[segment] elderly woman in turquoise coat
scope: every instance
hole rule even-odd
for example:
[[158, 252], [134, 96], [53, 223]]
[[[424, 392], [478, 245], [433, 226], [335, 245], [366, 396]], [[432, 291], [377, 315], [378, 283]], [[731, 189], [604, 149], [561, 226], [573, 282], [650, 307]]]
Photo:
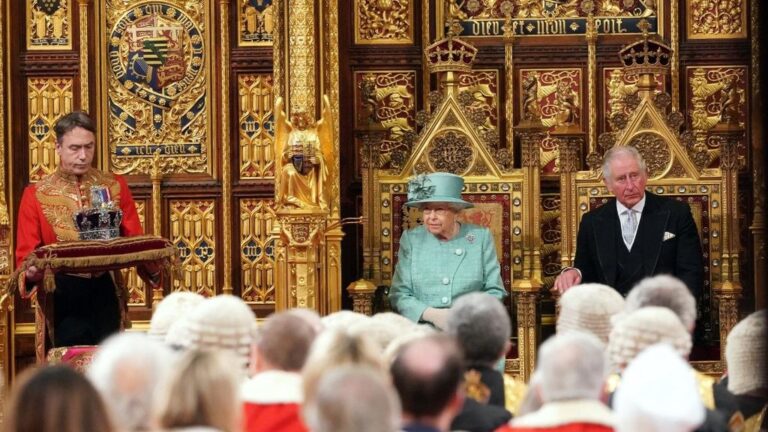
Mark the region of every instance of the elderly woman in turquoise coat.
[[440, 172], [418, 176], [409, 182], [408, 202], [404, 205], [418, 208], [423, 212], [422, 225], [404, 232], [401, 236], [396, 268], [389, 296], [393, 309], [414, 322], [428, 322], [438, 328], [443, 328], [452, 304], [458, 297], [471, 292], [483, 292], [501, 299], [506, 295], [500, 273], [500, 267], [491, 233], [487, 228], [472, 224], [458, 222], [459, 212], [474, 205], [460, 198], [464, 182], [458, 175]]

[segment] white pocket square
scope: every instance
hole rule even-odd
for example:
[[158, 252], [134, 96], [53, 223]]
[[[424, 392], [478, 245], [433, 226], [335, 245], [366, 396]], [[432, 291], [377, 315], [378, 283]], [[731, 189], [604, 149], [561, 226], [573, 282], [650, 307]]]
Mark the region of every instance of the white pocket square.
[[666, 241], [671, 239], [675, 237], [676, 235], [673, 233], [669, 232], [665, 232], [664, 234], [663, 241]]

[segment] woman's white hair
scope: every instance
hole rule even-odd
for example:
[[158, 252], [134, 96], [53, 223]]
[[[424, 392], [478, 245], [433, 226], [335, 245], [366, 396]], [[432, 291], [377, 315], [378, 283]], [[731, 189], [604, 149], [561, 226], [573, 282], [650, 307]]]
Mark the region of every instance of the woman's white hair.
[[108, 338], [97, 350], [87, 372], [87, 376], [102, 396], [115, 422], [125, 431], [149, 430], [154, 395], [162, 378], [170, 372], [176, 357], [171, 350], [162, 344], [149, 338], [145, 334], [124, 332]]

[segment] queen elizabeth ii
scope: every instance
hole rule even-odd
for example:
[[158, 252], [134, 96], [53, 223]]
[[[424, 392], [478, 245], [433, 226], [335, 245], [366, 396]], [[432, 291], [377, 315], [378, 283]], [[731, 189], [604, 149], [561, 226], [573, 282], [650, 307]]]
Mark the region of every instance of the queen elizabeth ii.
[[422, 218], [423, 224], [404, 232], [401, 237], [397, 263], [389, 296], [393, 309], [414, 322], [428, 322], [439, 328], [443, 329], [452, 304], [458, 297], [471, 292], [483, 292], [502, 299], [506, 294], [501, 278], [498, 258], [490, 231], [482, 226], [459, 222], [459, 212], [474, 205], [462, 199], [461, 194], [464, 183], [462, 178], [454, 174], [439, 172], [416, 177], [409, 182], [408, 201], [405, 206], [419, 208], [423, 213]]

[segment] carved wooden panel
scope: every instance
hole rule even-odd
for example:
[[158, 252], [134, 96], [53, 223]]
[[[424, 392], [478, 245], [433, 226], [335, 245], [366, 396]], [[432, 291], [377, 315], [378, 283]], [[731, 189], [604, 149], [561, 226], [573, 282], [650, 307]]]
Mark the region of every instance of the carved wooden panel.
[[274, 284], [276, 271], [274, 252], [275, 239], [272, 233], [273, 224], [275, 217], [272, 200], [254, 199], [241, 199], [239, 204], [240, 212], [240, 253], [242, 284], [242, 298], [247, 302], [257, 304], [275, 304], [275, 293]]
[[[147, 302], [146, 295], [146, 286], [143, 280], [138, 275], [136, 268], [133, 267], [127, 270], [123, 270], [123, 274], [124, 280], [128, 288], [128, 305], [146, 306]], [[146, 216], [146, 212], [148, 200], [141, 200], [137, 199], [135, 202], [140, 222], [145, 232], [147, 231]]]
[[354, 4], [355, 44], [409, 44], [413, 42], [414, 26], [413, 6], [414, 0], [355, 0]]
[[[638, 91], [637, 85], [638, 77], [636, 73], [625, 73], [622, 68], [611, 67], [603, 69], [603, 101], [602, 108], [604, 120], [605, 130], [610, 131], [611, 127], [609, 120], [610, 116], [617, 113], [622, 113], [628, 117], [632, 112], [632, 104], [626, 103], [625, 99], [635, 97]], [[666, 79], [662, 74], [655, 74], [655, 80], [657, 84], [656, 94], [664, 92]]]
[[499, 107], [497, 102], [499, 89], [498, 74], [498, 70], [494, 69], [486, 70], [482, 69], [474, 70], [470, 73], [460, 73], [458, 77], [459, 92], [466, 92], [466, 96], [459, 96], [465, 99], [467, 103], [465, 106], [470, 116], [477, 116], [483, 121], [477, 121], [478, 129], [482, 134], [488, 131], [497, 130], [499, 125]]
[[208, 199], [196, 200], [170, 200], [170, 240], [178, 248], [182, 271], [182, 279], [173, 281], [173, 291], [182, 290], [196, 292], [207, 297], [216, 295], [216, 271], [215, 260], [217, 248], [216, 239], [216, 223], [215, 201]]
[[71, 29], [73, 0], [24, 0], [26, 4], [27, 28], [26, 46], [28, 50], [72, 50], [72, 34]]
[[747, 34], [747, 13], [746, 0], [686, 0], [687, 17], [687, 29], [688, 39], [712, 39], [745, 38]]
[[273, 34], [275, 26], [276, 14], [273, 0], [241, 0], [237, 8], [238, 30], [238, 46], [267, 46], [272, 45], [274, 38]]
[[561, 219], [560, 194], [542, 194], [541, 199], [541, 229], [542, 245], [541, 258], [543, 290], [546, 291], [553, 286], [555, 278], [559, 275], [561, 268], [560, 252], [561, 250]]
[[552, 132], [578, 132], [583, 130], [583, 118], [584, 106], [582, 94], [582, 69], [565, 68], [563, 69], [521, 69], [519, 74], [520, 114], [522, 120], [539, 121]]
[[240, 179], [274, 178], [275, 171], [274, 138], [274, 119], [272, 111], [274, 105], [273, 84], [271, 74], [245, 74], [238, 76], [238, 110], [239, 162], [239, 173]]
[[68, 77], [48, 77], [44, 78], [31, 78], [27, 79], [28, 91], [28, 124], [29, 154], [29, 176], [30, 182], [34, 182], [55, 171], [58, 164], [58, 156], [55, 150], [55, 134], [53, 127], [61, 115], [65, 114], [73, 109], [73, 79]]
[[212, 172], [212, 161], [210, 154], [214, 138], [211, 128], [215, 104], [210, 79], [216, 75], [211, 65], [212, 47], [210, 2], [195, 0], [174, 3], [152, 2], [131, 5], [119, 0], [108, 0], [105, 4], [108, 69], [103, 71], [102, 78], [107, 94], [101, 109], [109, 113], [106, 132], [109, 145], [110, 170], [120, 174], [148, 173], [152, 155], [159, 151], [161, 158], [161, 165], [165, 172], [199, 174]]

